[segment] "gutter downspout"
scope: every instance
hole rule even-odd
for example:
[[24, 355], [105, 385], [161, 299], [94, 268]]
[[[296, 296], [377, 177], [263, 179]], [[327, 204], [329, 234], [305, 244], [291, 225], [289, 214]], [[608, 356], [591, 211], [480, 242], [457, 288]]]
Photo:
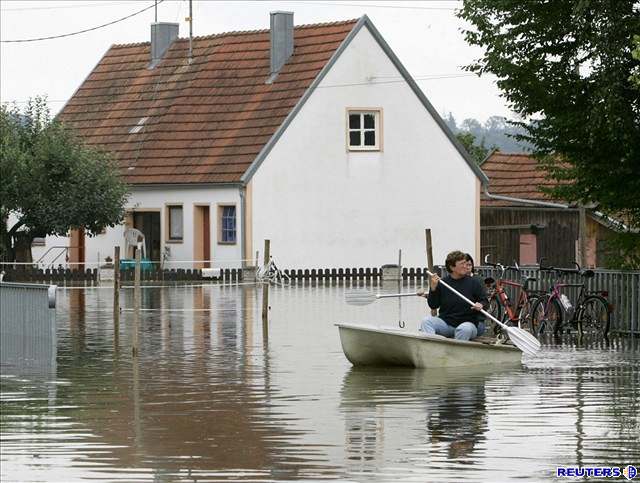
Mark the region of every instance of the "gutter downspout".
[[241, 267], [244, 268], [246, 267], [246, 262], [244, 258], [245, 254], [246, 238], [246, 199], [245, 197], [246, 185], [243, 183], [240, 187], [239, 191], [241, 204], [241, 236], [240, 240], [241, 258]]
[[491, 194], [488, 189], [488, 185], [484, 185], [484, 193], [488, 198], [496, 200], [513, 202], [545, 207], [554, 208], [565, 209], [569, 209], [570, 205], [564, 204], [524, 199], [512, 197]]

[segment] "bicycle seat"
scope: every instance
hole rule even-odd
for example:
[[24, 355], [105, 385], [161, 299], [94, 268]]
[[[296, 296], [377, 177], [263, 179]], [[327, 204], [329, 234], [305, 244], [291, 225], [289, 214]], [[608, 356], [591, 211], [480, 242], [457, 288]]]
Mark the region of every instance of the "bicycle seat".
[[587, 269], [588, 270], [583, 270], [580, 274], [582, 277], [587, 278], [592, 278], [595, 276], [595, 272], [593, 270]]
[[495, 283], [495, 279], [491, 277], [486, 277], [484, 280], [484, 282], [486, 286], [490, 286], [494, 284]]
[[528, 289], [528, 285], [530, 282], [534, 282], [537, 281], [537, 278], [533, 277], [524, 277], [522, 283], [524, 291]]

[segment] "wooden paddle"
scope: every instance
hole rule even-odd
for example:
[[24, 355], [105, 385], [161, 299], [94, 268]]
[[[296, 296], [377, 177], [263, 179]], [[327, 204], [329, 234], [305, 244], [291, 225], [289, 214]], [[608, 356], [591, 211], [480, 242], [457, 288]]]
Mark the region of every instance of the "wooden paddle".
[[376, 294], [371, 292], [355, 290], [356, 291], [345, 292], [346, 303], [353, 305], [368, 305], [379, 299], [384, 298], [396, 297], [415, 296], [420, 295], [416, 292], [410, 293], [384, 294]]

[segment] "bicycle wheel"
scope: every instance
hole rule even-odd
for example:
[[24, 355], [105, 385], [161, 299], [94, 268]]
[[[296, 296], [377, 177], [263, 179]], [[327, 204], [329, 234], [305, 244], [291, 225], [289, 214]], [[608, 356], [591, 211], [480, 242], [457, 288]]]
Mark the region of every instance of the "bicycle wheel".
[[539, 336], [545, 333], [550, 333], [557, 334], [562, 324], [562, 311], [559, 303], [555, 298], [551, 299], [549, 295], [545, 295], [538, 298], [534, 303], [531, 310], [531, 330], [534, 335]]
[[[489, 305], [487, 312], [500, 321], [502, 319], [502, 315], [503, 309], [497, 295], [495, 295], [490, 298]], [[490, 324], [495, 324], [492, 320]]]
[[610, 314], [608, 304], [605, 298], [595, 295], [585, 297], [585, 301], [581, 304], [578, 310], [577, 318], [578, 330], [580, 335], [588, 335], [600, 337], [606, 337], [608, 333], [610, 325]]
[[522, 304], [518, 313], [518, 323], [519, 327], [532, 333], [535, 335], [532, 325], [532, 309], [538, 297], [530, 297]]

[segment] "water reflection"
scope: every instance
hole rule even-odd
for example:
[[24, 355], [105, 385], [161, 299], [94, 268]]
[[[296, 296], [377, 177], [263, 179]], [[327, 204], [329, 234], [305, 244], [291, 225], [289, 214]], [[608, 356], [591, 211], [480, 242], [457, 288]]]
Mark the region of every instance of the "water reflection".
[[440, 394], [435, 403], [429, 410], [427, 421], [431, 446], [436, 449], [441, 446], [445, 446], [449, 458], [463, 459], [468, 463], [473, 463], [473, 459], [467, 458], [473, 451], [477, 443], [482, 440], [487, 429], [487, 420], [485, 400], [484, 384], [476, 382], [449, 386]]
[[[416, 448], [431, 460], [440, 459], [456, 460], [465, 464], [474, 464], [478, 443], [485, 440], [488, 427], [485, 387], [487, 381], [495, 378], [504, 371], [484, 368], [431, 370], [362, 368], [351, 368], [344, 377], [341, 393], [341, 408], [345, 413], [345, 448], [350, 469], [357, 471], [375, 471], [379, 461], [395, 451], [406, 449], [407, 443], [413, 442]], [[404, 424], [388, 424], [406, 411], [412, 412], [412, 420]], [[407, 440], [407, 431], [413, 435]]]
[[[352, 368], [343, 356], [334, 323], [347, 321], [397, 326], [399, 320], [419, 320], [426, 310], [422, 301], [409, 299], [359, 308], [344, 304], [344, 285], [275, 288], [271, 294], [272, 311], [266, 338], [261, 318], [261, 291], [252, 286], [177, 288], [142, 291], [143, 309], [139, 317], [140, 356], [131, 357], [133, 312], [123, 311], [119, 325], [114, 325], [112, 310], [113, 293], [107, 290], [67, 291], [60, 294], [58, 361], [56, 371], [45, 381], [21, 377], [3, 365], [0, 394], [1, 479], [34, 481], [123, 480], [189, 481], [250, 479], [256, 481], [319, 479], [398, 481], [501, 481], [518, 477], [535, 481], [550, 477], [558, 464], [627, 464], [640, 460], [638, 370], [640, 355], [637, 345], [612, 341], [609, 345], [579, 346], [569, 339], [545, 348], [540, 359], [526, 358], [523, 369], [457, 369], [444, 371]], [[124, 290], [122, 308], [132, 308], [133, 290]]]

